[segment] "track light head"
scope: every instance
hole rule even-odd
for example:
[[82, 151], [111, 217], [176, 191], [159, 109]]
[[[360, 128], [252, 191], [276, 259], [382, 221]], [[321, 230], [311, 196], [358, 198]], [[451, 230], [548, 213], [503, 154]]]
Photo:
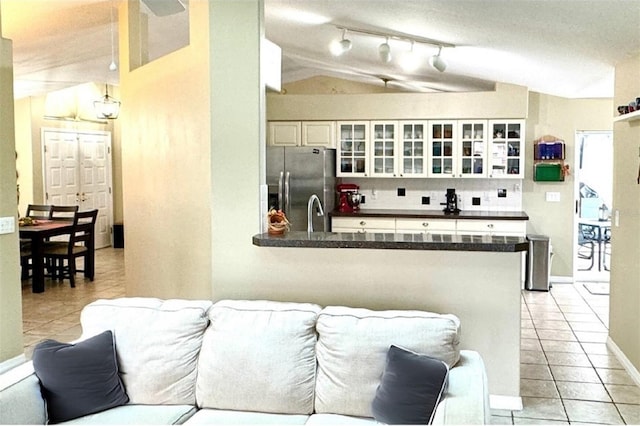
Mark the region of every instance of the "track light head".
[[339, 56], [347, 52], [352, 49], [352, 43], [350, 39], [346, 39], [346, 31], [344, 28], [342, 34], [342, 39], [338, 41], [336, 40], [331, 43], [330, 47], [330, 51], [333, 56]]
[[390, 47], [388, 43], [388, 38], [387, 38], [384, 43], [380, 44], [379, 48], [379, 52], [380, 58], [382, 62], [386, 63], [390, 62], [392, 58], [391, 51]]
[[432, 55], [434, 56], [430, 57], [429, 62], [432, 67], [440, 72], [444, 72], [447, 66], [447, 64], [445, 60], [441, 57], [442, 46], [440, 46], [439, 50], [437, 55]]

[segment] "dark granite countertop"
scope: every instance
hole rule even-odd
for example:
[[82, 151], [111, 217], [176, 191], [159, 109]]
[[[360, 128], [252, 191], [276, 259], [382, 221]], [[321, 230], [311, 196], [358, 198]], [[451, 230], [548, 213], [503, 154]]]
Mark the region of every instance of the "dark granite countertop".
[[341, 212], [335, 210], [329, 213], [331, 217], [385, 217], [408, 218], [454, 219], [500, 220], [528, 220], [529, 218], [525, 212], [521, 211], [462, 211], [458, 214], [446, 214], [441, 210], [425, 210], [377, 209], [361, 209], [360, 211], [351, 213]]
[[282, 235], [258, 234], [253, 236], [253, 244], [262, 247], [320, 248], [392, 249], [415, 250], [481, 251], [488, 252], [519, 252], [528, 250], [529, 243], [525, 237], [505, 236], [476, 236], [461, 234], [454, 235], [434, 234], [377, 233], [370, 232], [364, 233], [347, 233], [291, 231]]

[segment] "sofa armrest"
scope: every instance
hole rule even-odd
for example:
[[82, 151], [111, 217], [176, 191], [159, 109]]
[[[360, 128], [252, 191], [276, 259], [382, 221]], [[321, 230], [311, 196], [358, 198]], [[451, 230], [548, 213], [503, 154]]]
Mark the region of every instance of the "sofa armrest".
[[46, 409], [45, 402], [41, 394], [40, 383], [34, 372], [32, 362], [27, 362], [0, 375], [0, 424], [4, 425], [13, 424], [40, 424], [44, 425], [46, 422]]
[[436, 409], [433, 424], [455, 424], [459, 425], [468, 424], [490, 424], [489, 395], [487, 377], [485, 367], [480, 354], [474, 351], [462, 350], [459, 362], [450, 370], [447, 391]]

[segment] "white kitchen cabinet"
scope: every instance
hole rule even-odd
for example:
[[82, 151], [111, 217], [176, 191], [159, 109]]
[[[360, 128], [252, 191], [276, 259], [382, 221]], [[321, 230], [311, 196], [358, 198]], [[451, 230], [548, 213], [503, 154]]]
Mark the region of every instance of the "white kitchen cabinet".
[[454, 178], [457, 165], [457, 145], [456, 141], [457, 133], [457, 123], [454, 119], [449, 121], [429, 121], [428, 143], [430, 156], [428, 177], [437, 178]]
[[331, 148], [336, 148], [335, 137], [335, 122], [331, 121], [272, 121], [268, 123], [268, 135], [267, 144], [270, 146], [315, 146]]
[[456, 220], [442, 219], [407, 218], [396, 218], [396, 232], [401, 233], [406, 233], [445, 234], [452, 235], [456, 233]]
[[365, 232], [388, 233], [393, 233], [396, 231], [395, 222], [395, 218], [362, 217], [334, 217], [332, 220], [332, 232], [356, 232], [361, 233]]
[[336, 123], [333, 121], [303, 121], [302, 124], [301, 146], [319, 146], [329, 148], [336, 148]]
[[505, 178], [524, 179], [524, 120], [489, 120], [489, 149], [488, 153], [490, 166], [489, 164], [489, 178]]
[[336, 175], [339, 177], [367, 177], [369, 174], [369, 121], [358, 121], [352, 122], [340, 121], [336, 123], [337, 131], [337, 154]]
[[394, 177], [398, 176], [398, 152], [397, 148], [398, 142], [397, 132], [398, 128], [398, 121], [372, 121], [370, 124], [370, 135], [371, 145], [369, 154], [370, 162], [370, 177]]
[[272, 146], [299, 146], [301, 139], [301, 129], [302, 125], [300, 121], [282, 122], [268, 122], [268, 134], [267, 145]]
[[480, 220], [470, 219], [472, 220], [457, 219], [456, 230], [458, 234], [479, 235], [519, 236], [523, 237], [526, 236], [526, 221], [518, 220]]
[[399, 159], [398, 158], [399, 177], [418, 177], [422, 178], [427, 177], [427, 142], [428, 122], [424, 120], [422, 121], [400, 121], [398, 138], [399, 142], [397, 151]]
[[464, 121], [462, 120], [458, 122], [458, 153], [456, 177], [473, 178], [487, 178], [486, 166], [487, 156], [487, 120], [470, 120]]

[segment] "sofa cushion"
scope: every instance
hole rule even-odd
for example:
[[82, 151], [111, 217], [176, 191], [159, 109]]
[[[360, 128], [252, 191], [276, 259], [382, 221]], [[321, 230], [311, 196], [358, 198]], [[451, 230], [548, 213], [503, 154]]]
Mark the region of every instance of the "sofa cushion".
[[33, 352], [33, 363], [35, 372], [41, 383], [43, 395], [46, 403], [50, 423], [58, 423], [125, 404], [129, 400], [119, 376], [112, 331], [106, 331], [93, 337], [75, 344], [63, 343], [51, 339], [45, 340], [36, 345]]
[[308, 415], [294, 414], [280, 414], [259, 412], [241, 411], [206, 409], [201, 409], [185, 423], [189, 425], [197, 424], [216, 425], [304, 425], [309, 417]]
[[384, 369], [387, 352], [391, 345], [395, 345], [442, 360], [451, 367], [459, 360], [459, 319], [453, 315], [443, 315], [421, 311], [373, 311], [359, 308], [337, 307], [327, 307], [320, 313], [317, 324], [318, 338], [317, 352], [318, 362], [318, 375], [316, 388], [315, 409], [317, 413], [330, 413], [372, 418], [371, 406]]
[[312, 414], [306, 423], [306, 425], [310, 426], [321, 425], [337, 425], [341, 426], [348, 425], [374, 425], [378, 424], [375, 419], [371, 418], [366, 418], [351, 416], [340, 415], [336, 414]]
[[288, 414], [309, 414], [313, 412], [316, 360], [315, 348], [316, 342], [315, 323], [321, 308], [315, 304], [292, 303], [265, 301], [219, 301], [210, 309], [209, 316], [211, 323], [205, 333], [202, 350], [199, 360], [196, 394], [199, 407], [220, 409]]
[[431, 424], [435, 410], [445, 391], [449, 369], [446, 363], [437, 359], [402, 349], [392, 345], [387, 355], [387, 359], [384, 371], [372, 405], [372, 411], [375, 419], [381, 423], [392, 424]]
[[207, 311], [212, 305], [211, 301], [163, 300], [149, 298], [124, 298], [109, 300], [98, 300], [86, 306], [81, 313], [81, 322], [83, 330], [82, 340], [106, 330], [112, 330], [115, 336], [116, 348], [122, 379], [132, 404], [176, 404], [195, 405], [195, 384], [197, 372], [197, 360], [201, 348], [203, 333], [208, 324]]
[[183, 424], [188, 419], [195, 414], [197, 410], [195, 406], [187, 405], [139, 405], [129, 404], [98, 413], [85, 416], [65, 423], [66, 424], [93, 425], [167, 425]]

